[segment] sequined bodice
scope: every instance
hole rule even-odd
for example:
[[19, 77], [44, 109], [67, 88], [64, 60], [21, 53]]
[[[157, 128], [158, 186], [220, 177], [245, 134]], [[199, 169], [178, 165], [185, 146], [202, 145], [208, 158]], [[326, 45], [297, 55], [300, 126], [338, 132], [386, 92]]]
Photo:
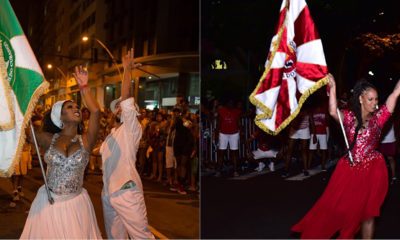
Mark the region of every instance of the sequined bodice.
[[86, 150], [83, 145], [81, 136], [78, 137], [81, 147], [70, 156], [66, 157], [59, 151], [53, 147], [55, 141], [60, 135], [56, 133], [53, 137], [51, 144], [47, 152], [45, 153], [44, 158], [47, 164], [47, 174], [46, 178], [48, 183], [49, 188], [57, 195], [65, 195], [73, 193], [80, 192], [82, 188], [83, 182], [84, 171], [87, 164], [88, 164], [90, 155]]
[[[356, 144], [351, 152], [352, 154], [355, 165], [355, 167], [367, 167], [369, 162], [375, 159], [375, 158], [381, 154], [376, 150], [378, 147], [382, 128], [384, 124], [388, 119], [390, 117], [390, 113], [384, 104], [371, 118], [369, 122], [367, 127], [361, 129], [358, 134]], [[344, 111], [344, 125], [348, 141], [349, 141], [350, 146], [353, 141], [354, 136], [356, 127], [355, 125], [356, 121], [356, 118], [353, 112], [348, 111]]]

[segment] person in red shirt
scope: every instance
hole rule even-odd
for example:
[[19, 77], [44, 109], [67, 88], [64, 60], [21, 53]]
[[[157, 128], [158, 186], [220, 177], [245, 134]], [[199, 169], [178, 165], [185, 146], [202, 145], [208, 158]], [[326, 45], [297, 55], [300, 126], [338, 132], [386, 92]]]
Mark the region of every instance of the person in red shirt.
[[232, 156], [234, 172], [234, 177], [239, 176], [237, 169], [238, 155], [240, 132], [239, 130], [240, 126], [240, 121], [241, 110], [234, 107], [234, 103], [233, 99], [229, 99], [225, 105], [218, 109], [217, 113], [217, 117], [216, 136], [219, 144], [217, 170], [215, 176], [219, 177], [221, 174], [223, 160], [226, 150], [229, 144], [230, 156]]
[[327, 100], [320, 99], [320, 101], [315, 101], [315, 107], [310, 115], [310, 135], [311, 133], [310, 139], [308, 163], [308, 168], [310, 168], [315, 150], [319, 148], [321, 152], [321, 165], [322, 171], [326, 171], [325, 165], [326, 163], [327, 153], [328, 147], [327, 149], [328, 134], [327, 130], [328, 112]]

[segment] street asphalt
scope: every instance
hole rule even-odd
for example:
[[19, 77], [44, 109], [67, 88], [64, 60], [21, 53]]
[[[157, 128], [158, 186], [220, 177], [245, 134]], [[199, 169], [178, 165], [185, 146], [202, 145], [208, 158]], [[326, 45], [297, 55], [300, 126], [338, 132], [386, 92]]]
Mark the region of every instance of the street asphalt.
[[[299, 238], [299, 234], [291, 233], [290, 228], [299, 221], [308, 212], [324, 191], [335, 166], [333, 166], [325, 173], [318, 173], [313, 176], [304, 179], [294, 177], [290, 180], [281, 178], [282, 171], [278, 170], [274, 172], [264, 171], [261, 175], [250, 172], [243, 174], [238, 178], [233, 178], [228, 175], [218, 178], [208, 174], [203, 174], [201, 184], [202, 189], [201, 196], [201, 238], [230, 238], [249, 239], [253, 238], [274, 239], [284, 239]], [[381, 215], [376, 222], [375, 239], [400, 239], [400, 230], [399, 226], [400, 220], [400, 182], [390, 186], [387, 196], [381, 210]], [[298, 181], [292, 179], [303, 179]]]
[[[190, 192], [186, 195], [179, 195], [178, 193], [169, 191], [167, 187], [153, 181], [143, 179], [145, 202], [146, 202], [149, 224], [152, 231], [156, 238], [182, 239], [199, 238], [199, 192]], [[17, 204], [14, 208], [9, 206], [11, 198], [12, 189], [10, 179], [4, 178], [0, 178], [0, 239], [12, 239], [19, 238], [29, 212], [30, 205], [36, 195], [37, 190], [43, 183], [40, 168], [37, 166], [30, 170], [24, 180], [23, 187], [23, 191], [25, 195]], [[104, 238], [106, 238], [101, 200], [102, 178], [101, 173], [88, 173], [84, 182], [84, 186], [87, 190], [92, 201], [96, 214], [98, 224]]]

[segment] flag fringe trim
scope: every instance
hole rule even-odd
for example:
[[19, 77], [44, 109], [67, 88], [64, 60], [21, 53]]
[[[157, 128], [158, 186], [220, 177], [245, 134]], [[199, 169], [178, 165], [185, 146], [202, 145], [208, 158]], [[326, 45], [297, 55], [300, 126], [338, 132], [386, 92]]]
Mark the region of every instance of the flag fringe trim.
[[[14, 172], [15, 168], [19, 161], [22, 153], [23, 147], [25, 143], [26, 137], [25, 130], [29, 123], [31, 119], [33, 112], [40, 97], [48, 88], [49, 87], [49, 83], [47, 81], [43, 81], [36, 89], [32, 95], [27, 108], [22, 124], [19, 139], [18, 144], [14, 158], [7, 172], [1, 169], [0, 170], [0, 177], [11, 177], [11, 176]], [[5, 66], [3, 58], [0, 58], [0, 64], [1, 66]], [[3, 56], [3, 54], [0, 55]]]
[[14, 102], [12, 97], [10, 94], [12, 90], [10, 84], [8, 83], [7, 76], [7, 70], [5, 66], [5, 61], [3, 53], [2, 45], [2, 41], [0, 39], [0, 74], [2, 78], [2, 83], [4, 90], [7, 103], [10, 116], [11, 120], [8, 123], [0, 124], [0, 131], [7, 131], [13, 129], [15, 126], [15, 115], [13, 110], [14, 108]]
[[[270, 71], [272, 63], [272, 61], [274, 58], [281, 41], [283, 33], [284, 30], [286, 26], [285, 23], [287, 19], [287, 12], [285, 14], [285, 18], [278, 32], [278, 37], [276, 41], [277, 43], [275, 45], [271, 54], [270, 60], [264, 72], [257, 85], [255, 89], [251, 94], [249, 98], [250, 102], [262, 111], [265, 113], [261, 114], [258, 115], [264, 115], [264, 118], [269, 118], [273, 115], [273, 110], [264, 105], [262, 102], [255, 98], [255, 96], [261, 85], [263, 81], [266, 77]], [[288, 3], [288, 0], [286, 3], [285, 10], [283, 11], [287, 11]]]
[[48, 88], [50, 84], [46, 81], [43, 81], [36, 89], [32, 96], [25, 114], [21, 128], [20, 136], [19, 138], [19, 142], [15, 156], [8, 170], [9, 171], [5, 171], [0, 169], [0, 177], [11, 177], [11, 176], [14, 172], [16, 166], [20, 159], [25, 142], [26, 138], [25, 129], [28, 125], [31, 119], [33, 112], [40, 97]]
[[318, 82], [304, 92], [302, 96], [300, 97], [297, 108], [295, 110], [275, 131], [271, 130], [263, 123], [262, 122], [263, 119], [268, 118], [265, 114], [258, 114], [255, 119], [255, 123], [259, 128], [268, 133], [272, 135], [276, 135], [280, 133], [283, 129], [289, 125], [294, 118], [296, 118], [299, 113], [302, 106], [309, 96], [322, 87], [328, 84], [329, 80], [328, 76], [326, 76], [318, 81]]

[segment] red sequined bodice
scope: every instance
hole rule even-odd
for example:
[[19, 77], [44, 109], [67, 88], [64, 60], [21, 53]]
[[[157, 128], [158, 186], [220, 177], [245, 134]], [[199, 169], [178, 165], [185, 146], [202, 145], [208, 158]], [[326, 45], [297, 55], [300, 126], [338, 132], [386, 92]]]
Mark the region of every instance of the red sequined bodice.
[[[356, 143], [354, 147], [351, 151], [354, 163], [354, 167], [359, 168], [364, 168], [368, 167], [369, 163], [381, 155], [376, 149], [378, 148], [381, 131], [382, 127], [391, 115], [384, 104], [382, 106], [371, 118], [369, 122], [367, 127], [361, 129], [358, 134]], [[352, 111], [344, 110], [344, 118], [343, 122], [347, 138], [350, 146], [352, 144], [355, 132], [356, 126], [356, 119], [355, 115]], [[348, 155], [346, 158], [348, 159]]]

